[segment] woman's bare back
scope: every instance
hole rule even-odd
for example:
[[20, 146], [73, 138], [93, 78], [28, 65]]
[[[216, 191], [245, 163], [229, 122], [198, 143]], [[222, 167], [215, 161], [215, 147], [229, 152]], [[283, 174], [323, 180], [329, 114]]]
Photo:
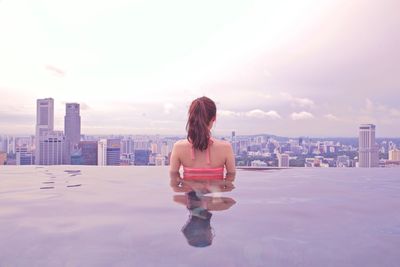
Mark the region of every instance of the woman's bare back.
[[[231, 173], [235, 172], [235, 162], [231, 144], [226, 141], [215, 139], [211, 139], [212, 141], [207, 149], [208, 150], [201, 151], [194, 148], [194, 158], [192, 158], [192, 144], [188, 140], [184, 139], [177, 142], [174, 145], [171, 157], [171, 171], [179, 171], [180, 165], [190, 168], [220, 168], [225, 167], [227, 172]], [[207, 153], [209, 153], [209, 165], [207, 158]]]

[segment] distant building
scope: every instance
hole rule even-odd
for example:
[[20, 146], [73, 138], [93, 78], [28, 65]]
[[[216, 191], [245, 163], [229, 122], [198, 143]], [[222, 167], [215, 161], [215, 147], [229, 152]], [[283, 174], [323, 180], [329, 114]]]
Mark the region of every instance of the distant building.
[[231, 143], [233, 151], [233, 152], [236, 156], [237, 152], [237, 148], [236, 137], [236, 132], [234, 131], [232, 131], [231, 138]]
[[150, 159], [151, 151], [149, 150], [135, 150], [134, 155], [134, 165], [149, 165], [149, 157]]
[[393, 150], [390, 150], [388, 154], [389, 154], [389, 161], [400, 161], [400, 150], [396, 149], [391, 149]]
[[132, 138], [121, 139], [121, 154], [132, 154], [134, 150], [134, 142]]
[[37, 149], [39, 153], [36, 155], [39, 157], [39, 161], [37, 161], [37, 165], [60, 165], [65, 164], [65, 137], [62, 131], [49, 131], [43, 132], [39, 139], [39, 146]]
[[83, 162], [82, 153], [80, 149], [76, 149], [71, 153], [70, 158], [70, 164], [73, 165], [83, 165]]
[[7, 136], [6, 139], [6, 148], [7, 149], [3, 150], [9, 154], [15, 154], [16, 152], [16, 144], [15, 140], [16, 141], [14, 137], [12, 136]]
[[119, 166], [120, 164], [121, 152], [121, 140], [119, 139], [101, 139], [98, 143], [98, 165], [103, 166], [107, 165], [108, 166]]
[[252, 161], [251, 162], [251, 166], [254, 167], [265, 167], [269, 165], [265, 162], [260, 160], [254, 160]]
[[78, 147], [81, 153], [82, 165], [98, 165], [98, 142], [96, 141], [80, 141], [78, 145]]
[[121, 140], [119, 139], [108, 139], [107, 142], [107, 165], [112, 166], [116, 166], [120, 165], [121, 151]]
[[363, 167], [367, 168], [374, 167], [379, 167], [378, 148], [375, 142], [375, 125], [371, 124], [362, 124], [359, 128], [359, 167]]
[[151, 143], [151, 152], [155, 154], [158, 153], [158, 145], [155, 143]]
[[156, 154], [155, 161], [155, 165], [158, 166], [165, 166], [166, 164], [166, 157], [161, 155], [162, 154], [158, 154], [157, 156]]
[[35, 160], [35, 164], [40, 164], [45, 161], [41, 157], [41, 155], [44, 155], [44, 151], [40, 151], [40, 147], [41, 137], [44, 133], [49, 132], [54, 130], [54, 100], [51, 98], [44, 99], [37, 99], [36, 126]]
[[161, 155], [164, 157], [168, 157], [169, 151], [170, 153], [169, 147], [167, 142], [163, 142], [161, 148]]
[[351, 165], [350, 159], [349, 156], [345, 155], [340, 155], [342, 156], [338, 156], [336, 162], [336, 166], [339, 167], [350, 167]]
[[66, 164], [70, 164], [71, 153], [72, 154], [74, 150], [78, 148], [78, 144], [80, 140], [81, 132], [81, 127], [80, 106], [78, 103], [66, 103], [66, 113], [64, 119], [64, 126], [66, 142]]
[[97, 152], [98, 157], [98, 161], [97, 161], [99, 166], [106, 166], [107, 164], [107, 139], [102, 139], [98, 141], [98, 154]]
[[139, 139], [135, 139], [134, 142], [134, 150], [149, 150], [150, 148], [150, 143], [148, 139], [146, 138], [141, 138]]
[[7, 161], [7, 153], [5, 152], [0, 152], [0, 165], [5, 165]]
[[28, 148], [27, 146], [23, 146], [21, 147], [17, 147], [16, 150], [16, 165], [30, 165], [34, 164], [33, 160], [34, 160], [33, 154], [32, 153]]
[[313, 158], [306, 158], [305, 161], [305, 167], [321, 167], [322, 161], [322, 157], [318, 156], [317, 156]]
[[287, 154], [279, 154], [278, 157], [278, 166], [281, 167], [289, 167], [289, 155]]

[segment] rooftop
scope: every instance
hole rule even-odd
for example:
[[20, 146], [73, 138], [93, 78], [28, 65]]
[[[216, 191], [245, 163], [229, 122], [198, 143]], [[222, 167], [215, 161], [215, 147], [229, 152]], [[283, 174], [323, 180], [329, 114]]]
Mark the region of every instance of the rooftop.
[[0, 171], [0, 266], [286, 266], [398, 266], [400, 259], [400, 182], [399, 168], [360, 169], [356, 168], [300, 168], [276, 170], [239, 170], [233, 185], [220, 187], [207, 191], [199, 189], [196, 194], [185, 193], [182, 185], [171, 187], [168, 169], [164, 167], [101, 167], [73, 166], [25, 167], [1, 166]]

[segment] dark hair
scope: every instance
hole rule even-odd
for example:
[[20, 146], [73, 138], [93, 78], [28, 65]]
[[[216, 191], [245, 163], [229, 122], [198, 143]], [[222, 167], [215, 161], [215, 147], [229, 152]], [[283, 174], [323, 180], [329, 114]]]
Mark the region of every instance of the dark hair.
[[194, 100], [191, 104], [189, 109], [188, 116], [188, 120], [186, 125], [186, 129], [188, 133], [187, 136], [188, 141], [192, 143], [193, 147], [202, 151], [207, 149], [208, 147], [210, 136], [210, 131], [208, 127], [212, 119], [216, 117], [216, 106], [213, 100], [207, 97], [203, 96]]

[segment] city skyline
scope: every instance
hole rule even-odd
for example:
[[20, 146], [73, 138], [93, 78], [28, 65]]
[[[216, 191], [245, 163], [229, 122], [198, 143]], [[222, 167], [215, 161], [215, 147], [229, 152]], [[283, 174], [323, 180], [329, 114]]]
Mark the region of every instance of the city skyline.
[[206, 94], [217, 102], [218, 112], [215, 135], [229, 135], [233, 129], [240, 135], [266, 133], [280, 136], [341, 137], [356, 137], [359, 124], [369, 123], [379, 125], [378, 137], [400, 137], [400, 109], [397, 101], [400, 97], [399, 60], [400, 35], [398, 31], [400, 2], [389, 0], [376, 2], [356, 1], [254, 1], [236, 2], [228, 1], [195, 3], [175, 1], [163, 2], [110, 2], [46, 1], [0, 1], [0, 59], [0, 132], [4, 134], [33, 134], [35, 130], [35, 99], [54, 97], [55, 129], [63, 129], [64, 104], [74, 102], [80, 103], [83, 134], [163, 134], [184, 135], [187, 109], [192, 99]]
[[[181, 138], [177, 136], [170, 137], [157, 135], [153, 136], [146, 135], [140, 136], [109, 136], [105, 137], [85, 135], [80, 134], [79, 103], [66, 103], [65, 132], [54, 130], [54, 98], [37, 99], [37, 111], [36, 136], [17, 137], [13, 136], [0, 136], [0, 165], [29, 165], [34, 163], [38, 165], [76, 165], [125, 166], [130, 165], [153, 166], [168, 166], [173, 144]], [[287, 138], [270, 135], [257, 135], [253, 136], [237, 135], [235, 131], [231, 131], [231, 136], [221, 137], [231, 143], [235, 156], [235, 160], [238, 166], [265, 167], [269, 168], [308, 167], [390, 167], [400, 166], [400, 149], [400, 138], [391, 138], [378, 140], [375, 136], [376, 125], [371, 124], [361, 124], [359, 128], [359, 137], [357, 141], [350, 138], [314, 139], [305, 137], [293, 138]]]

